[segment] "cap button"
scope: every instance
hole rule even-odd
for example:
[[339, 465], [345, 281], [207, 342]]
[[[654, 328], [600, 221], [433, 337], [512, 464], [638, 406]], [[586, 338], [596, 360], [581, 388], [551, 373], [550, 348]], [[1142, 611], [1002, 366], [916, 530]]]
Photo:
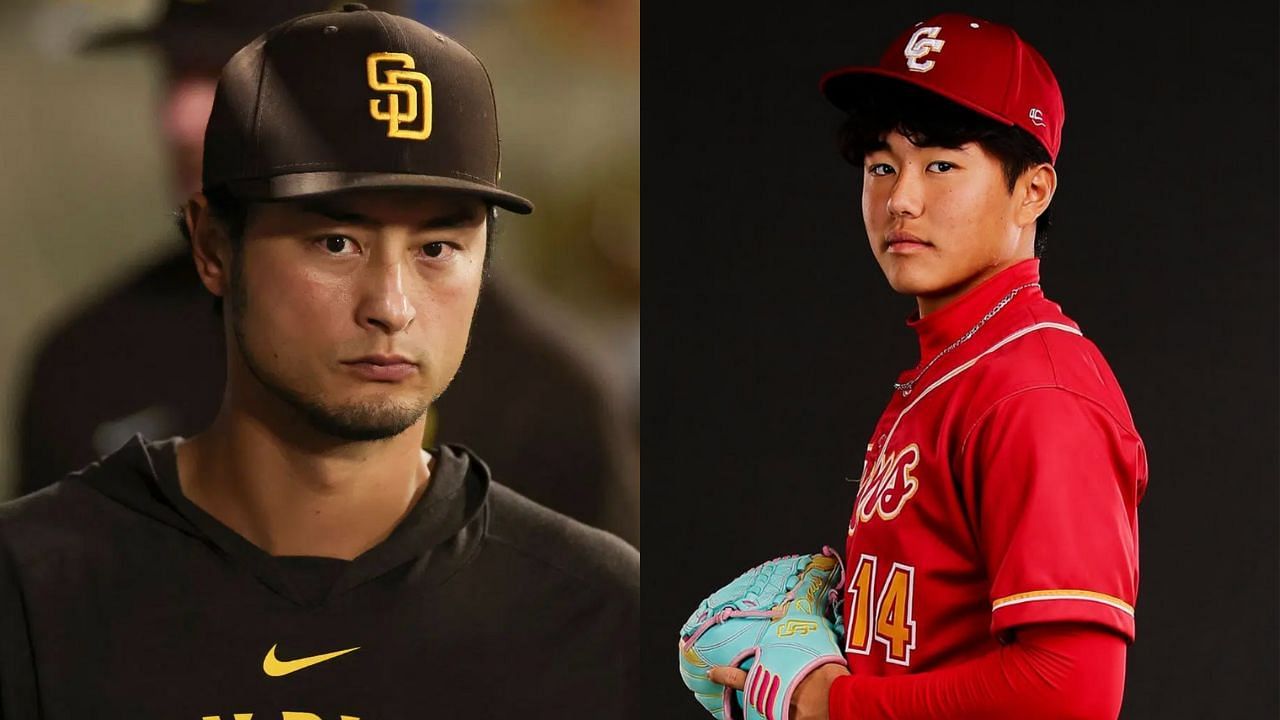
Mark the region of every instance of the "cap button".
[[368, 7], [364, 4], [360, 3], [344, 3], [341, 8], [344, 12], [367, 11]]

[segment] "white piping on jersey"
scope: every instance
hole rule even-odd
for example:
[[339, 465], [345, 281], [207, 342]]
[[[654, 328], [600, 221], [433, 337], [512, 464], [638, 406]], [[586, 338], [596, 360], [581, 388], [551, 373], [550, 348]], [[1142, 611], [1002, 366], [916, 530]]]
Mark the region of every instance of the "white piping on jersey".
[[1029, 602], [1064, 600], [1079, 600], [1100, 603], [1121, 611], [1130, 616], [1135, 615], [1133, 606], [1117, 597], [1092, 591], [1080, 590], [1045, 590], [1012, 595], [995, 600], [992, 605], [993, 612], [1002, 608]]
[[[875, 463], [864, 466], [862, 482], [868, 480], [865, 476], [867, 468], [878, 466], [891, 442], [893, 435], [904, 416], [931, 392], [938, 387], [969, 369], [985, 356], [999, 349], [1005, 345], [1030, 333], [1049, 329], [1058, 330], [1083, 337], [1083, 335], [1078, 329], [1064, 324], [1052, 322], [1040, 322], [1018, 330], [995, 343], [978, 355], [957, 367], [929, 385], [900, 413], [888, 433]], [[857, 524], [857, 513], [849, 531], [851, 535]]]
[[969, 369], [985, 356], [1007, 344], [1027, 334], [1045, 329], [1055, 329], [1082, 336], [1081, 332], [1073, 327], [1062, 324], [1050, 322], [1044, 322], [1032, 325], [1017, 331], [994, 344], [989, 348], [973, 358], [954, 369], [927, 387], [901, 412], [888, 434], [885, 442], [881, 449], [881, 454], [883, 454], [902, 418], [930, 392], [951, 379]]

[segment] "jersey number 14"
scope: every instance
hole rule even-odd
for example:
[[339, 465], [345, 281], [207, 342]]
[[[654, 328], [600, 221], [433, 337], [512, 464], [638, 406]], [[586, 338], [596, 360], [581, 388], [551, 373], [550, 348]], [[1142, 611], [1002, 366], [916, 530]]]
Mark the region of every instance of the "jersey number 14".
[[849, 576], [849, 624], [846, 635], [846, 653], [869, 655], [876, 640], [886, 645], [886, 662], [906, 666], [910, 664], [910, 652], [915, 646], [916, 624], [913, 617], [914, 567], [894, 562], [878, 594], [875, 586], [877, 559], [874, 555], [863, 554]]

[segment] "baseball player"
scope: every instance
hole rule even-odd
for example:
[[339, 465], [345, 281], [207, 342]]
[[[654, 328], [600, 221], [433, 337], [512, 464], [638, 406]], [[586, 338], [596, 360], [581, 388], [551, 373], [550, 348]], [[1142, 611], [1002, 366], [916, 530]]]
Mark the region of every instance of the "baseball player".
[[[52, 324], [30, 355], [17, 421], [18, 492], [35, 492], [123, 445], [135, 432], [157, 438], [198, 433], [215, 415], [221, 403], [226, 354], [221, 319], [211, 312], [209, 294], [197, 279], [188, 244], [173, 228], [155, 243], [158, 255]], [[499, 478], [530, 499], [639, 545], [638, 450], [615, 389], [574, 344], [562, 338], [556, 320], [541, 303], [531, 302], [500, 270], [487, 277], [469, 338], [467, 365], [429, 412], [424, 448], [438, 442], [463, 442], [481, 454]], [[150, 49], [163, 83], [155, 116], [172, 169], [168, 181], [176, 205], [200, 189], [204, 132], [221, 68], [240, 47], [273, 26], [298, 15], [337, 7], [335, 0], [163, 0], [157, 18], [144, 25], [106, 29], [89, 37], [86, 52], [105, 52], [115, 48]], [[411, 7], [432, 17], [449, 8], [397, 0], [366, 0], [371, 8], [399, 14]]]
[[137, 436], [120, 450], [61, 482], [0, 507], [0, 717], [336, 720], [444, 717], [635, 717], [637, 668], [628, 649], [636, 643], [639, 608], [639, 554], [622, 540], [549, 511], [492, 481], [482, 460], [460, 445], [420, 449], [427, 409], [458, 370], [467, 341], [495, 208], [528, 214], [532, 205], [498, 185], [499, 147], [493, 88], [480, 61], [455, 41], [415, 21], [353, 4], [288, 20], [242, 48], [222, 70], [205, 139], [202, 186], [185, 210], [195, 265], [204, 287], [223, 301], [228, 374], [220, 413], [206, 431], [156, 442]]
[[[871, 434], [847, 535], [842, 611], [844, 664], [830, 661], [801, 681], [791, 698], [789, 720], [897, 718], [1116, 718], [1121, 705], [1127, 645], [1134, 640], [1134, 607], [1138, 586], [1136, 509], [1148, 483], [1144, 447], [1117, 381], [1100, 352], [1042, 290], [1038, 266], [1055, 189], [1064, 115], [1060, 90], [1047, 61], [1009, 27], [959, 14], [943, 14], [909, 27], [883, 54], [877, 66], [838, 69], [821, 80], [824, 96], [849, 114], [843, 132], [845, 157], [862, 170], [862, 210], [871, 250], [894, 291], [915, 297], [918, 311], [907, 323], [919, 337], [921, 359], [897, 378], [887, 407]], [[727, 666], [713, 669], [711, 679], [741, 690], [747, 673]]]

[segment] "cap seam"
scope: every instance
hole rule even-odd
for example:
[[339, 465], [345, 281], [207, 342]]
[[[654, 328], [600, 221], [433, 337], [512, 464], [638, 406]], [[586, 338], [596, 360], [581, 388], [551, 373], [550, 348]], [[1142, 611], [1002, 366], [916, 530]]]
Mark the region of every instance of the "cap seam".
[[501, 148], [499, 122], [499, 117], [496, 100], [496, 94], [493, 90], [493, 83], [489, 72], [481, 59], [464, 46], [464, 48], [478, 64], [484, 74], [490, 90], [490, 97], [492, 105], [494, 137], [496, 156], [496, 162], [494, 170], [495, 184], [500, 182], [501, 156]]
[[[293, 163], [260, 168], [254, 175], [237, 179], [257, 179], [260, 173], [271, 173], [277, 171], [295, 168], [313, 167], [335, 164], [329, 161], [319, 162]], [[497, 187], [492, 181], [483, 177], [461, 171], [447, 170], [440, 173], [431, 174], [438, 177], [453, 177], [475, 181], [490, 186]], [[335, 172], [369, 172], [383, 174], [389, 174], [384, 171], [372, 170], [367, 171], [353, 170], [335, 170]], [[428, 176], [423, 173], [404, 171], [399, 174]]]
[[250, 149], [247, 142], [241, 151], [249, 154], [249, 158], [242, 158], [241, 167], [246, 167], [249, 163], [245, 161], [262, 155], [257, 151], [262, 141], [260, 131], [261, 117], [264, 98], [267, 92], [266, 74], [265, 70], [272, 41], [286, 33], [301, 20], [310, 15], [304, 15], [285, 22], [275, 33], [270, 33], [263, 39], [262, 50], [259, 61], [258, 84], [255, 103], [252, 132], [252, 143], [254, 147]]
[[[452, 177], [444, 174], [427, 176], [414, 173], [399, 174], [419, 181], [432, 179], [461, 185], [438, 185], [427, 182], [392, 183], [385, 185], [344, 185], [318, 189], [308, 192], [293, 192], [281, 195], [272, 193], [262, 194], [250, 188], [262, 188], [284, 178], [298, 175], [327, 174], [327, 171], [305, 171], [297, 173], [278, 173], [265, 177], [235, 178], [226, 182], [238, 192], [249, 193], [244, 197], [284, 200], [343, 191], [360, 188], [402, 187], [407, 188], [430, 188], [475, 194], [507, 209], [513, 205], [522, 213], [531, 211], [533, 205], [523, 197], [502, 189], [486, 181]], [[386, 173], [370, 172], [369, 175], [386, 178]]]
[[1020, 38], [1010, 27], [1007, 31], [1011, 37], [1012, 41], [1009, 48], [1008, 64], [1011, 69], [1007, 78], [1002, 105], [1002, 114], [1013, 120], [1014, 124], [1020, 126], [1020, 116], [1011, 105], [1015, 95], [1014, 90], [1021, 85], [1022, 66], [1018, 61]]
[[455, 176], [476, 181], [481, 182], [487, 185], [494, 185], [493, 182], [481, 177], [472, 175], [471, 174], [459, 171], [454, 171]]
[[274, 165], [267, 167], [258, 168], [258, 172], [265, 173], [284, 169], [302, 167], [312, 167], [333, 164], [329, 161], [322, 161], [320, 162], [292, 163], [281, 165]]
[[[398, 176], [407, 176], [423, 178], [432, 178], [451, 179], [468, 181], [495, 189], [501, 189], [488, 179], [463, 172], [446, 170], [432, 173], [408, 172], [410, 171], [390, 173], [378, 170], [360, 170], [335, 169], [331, 170], [318, 170], [314, 173], [337, 173], [355, 175]], [[302, 174], [300, 173], [281, 173], [277, 171], [299, 168], [313, 167], [317, 165], [326, 165], [330, 163], [295, 163], [264, 168], [262, 173], [258, 174], [228, 178], [226, 182], [241, 182], [267, 180], [284, 175]]]
[[264, 89], [266, 84], [265, 79], [269, 38], [264, 38], [260, 55], [257, 81], [258, 85], [255, 92], [255, 101], [250, 141], [243, 144], [241, 148], [242, 156], [239, 166], [243, 168], [249, 166], [258, 153], [256, 151], [260, 141], [259, 130]]

